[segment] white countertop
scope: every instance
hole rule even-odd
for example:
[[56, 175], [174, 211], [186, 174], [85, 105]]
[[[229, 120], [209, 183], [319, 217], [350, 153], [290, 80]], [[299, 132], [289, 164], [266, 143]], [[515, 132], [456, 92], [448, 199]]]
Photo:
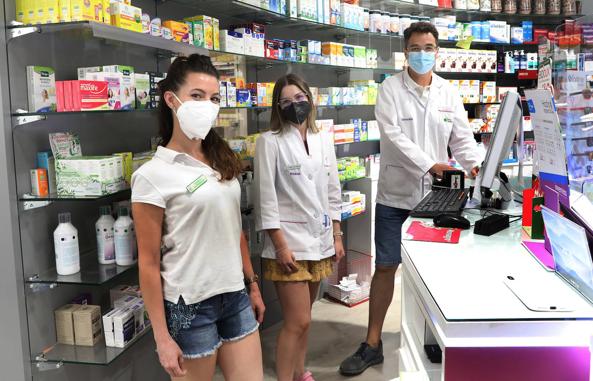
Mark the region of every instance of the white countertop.
[[[489, 237], [473, 235], [473, 228], [462, 232], [459, 244], [434, 243], [402, 240], [404, 264], [409, 260], [419, 275], [438, 306], [445, 319], [450, 321], [521, 320], [593, 319], [593, 306], [583, 297], [553, 272], [547, 271], [521, 244], [522, 231], [521, 222], [517, 221], [509, 228]], [[528, 309], [504, 284], [505, 277], [512, 274], [525, 278], [534, 279], [534, 283], [546, 285], [543, 289], [550, 287], [566, 288], [570, 295], [574, 295], [574, 312], [535, 312]], [[472, 222], [480, 218], [474, 210], [463, 213]], [[413, 219], [409, 218], [401, 230], [404, 234]]]

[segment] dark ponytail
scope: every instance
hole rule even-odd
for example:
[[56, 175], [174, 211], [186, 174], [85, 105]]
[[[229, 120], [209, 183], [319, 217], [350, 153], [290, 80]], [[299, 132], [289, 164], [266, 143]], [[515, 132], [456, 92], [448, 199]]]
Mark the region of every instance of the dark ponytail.
[[[184, 84], [188, 73], [202, 73], [207, 74], [219, 79], [219, 73], [212, 63], [209, 57], [197, 54], [193, 54], [187, 57], [178, 57], [171, 65], [167, 73], [167, 77], [158, 84], [160, 97], [159, 110], [160, 135], [162, 139], [162, 145], [165, 146], [170, 142], [173, 132], [173, 112], [164, 99], [165, 92], [170, 91], [176, 93], [180, 87]], [[221, 174], [223, 180], [231, 180], [240, 174], [241, 170], [241, 164], [236, 154], [232, 151], [227, 142], [223, 139], [212, 129], [202, 142], [202, 148], [206, 157], [210, 162], [213, 168]]]

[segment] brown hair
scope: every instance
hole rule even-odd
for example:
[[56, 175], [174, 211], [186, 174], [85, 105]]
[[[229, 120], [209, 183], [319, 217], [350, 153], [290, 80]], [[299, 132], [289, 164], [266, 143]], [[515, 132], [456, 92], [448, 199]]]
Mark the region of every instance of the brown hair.
[[[209, 57], [197, 54], [193, 54], [187, 57], [178, 57], [171, 65], [167, 73], [167, 77], [158, 84], [161, 100], [159, 106], [160, 135], [162, 139], [162, 145], [165, 146], [170, 142], [173, 131], [173, 113], [171, 109], [164, 100], [164, 96], [165, 92], [170, 91], [176, 93], [185, 82], [188, 73], [202, 73], [207, 74], [219, 79], [219, 73], [212, 63]], [[206, 157], [210, 162], [213, 168], [218, 171], [221, 175], [222, 180], [231, 180], [240, 174], [241, 170], [241, 164], [236, 154], [232, 151], [227, 142], [222, 139], [212, 128], [202, 142], [202, 148]]]
[[404, 32], [404, 47], [407, 48], [409, 41], [413, 33], [422, 34], [426, 34], [431, 33], [434, 37], [438, 47], [439, 35], [438, 31], [434, 25], [428, 22], [417, 22], [411, 24]]
[[276, 81], [273, 92], [273, 96], [271, 118], [271, 130], [275, 132], [281, 132], [291, 124], [283, 118], [282, 115], [279, 103], [281, 94], [284, 87], [291, 85], [297, 86], [307, 97], [311, 106], [311, 112], [306, 121], [306, 125], [309, 130], [316, 133], [319, 131], [315, 123], [316, 117], [316, 109], [313, 101], [313, 97], [309, 87], [303, 79], [295, 74], [288, 74], [283, 76]]

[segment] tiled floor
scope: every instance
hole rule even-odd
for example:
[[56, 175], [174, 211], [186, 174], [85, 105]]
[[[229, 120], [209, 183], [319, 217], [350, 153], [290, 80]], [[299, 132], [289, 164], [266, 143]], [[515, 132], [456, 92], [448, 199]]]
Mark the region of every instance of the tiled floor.
[[[368, 316], [368, 302], [353, 308], [349, 308], [324, 300], [319, 301], [314, 305], [313, 316], [313, 322], [311, 327], [307, 368], [312, 371], [317, 381], [335, 381], [339, 380], [366, 381], [387, 381], [398, 377], [398, 361], [397, 352], [400, 342], [400, 277], [396, 281], [395, 295], [385, 323], [383, 337], [385, 362], [381, 365], [370, 368], [360, 376], [349, 378], [342, 377], [337, 371], [340, 362], [346, 357], [355, 351], [366, 335], [366, 328]], [[262, 342], [264, 354], [265, 381], [275, 381], [274, 362], [275, 343], [277, 333], [280, 328], [279, 324], [263, 331], [262, 336]], [[222, 380], [222, 376], [216, 380]]]

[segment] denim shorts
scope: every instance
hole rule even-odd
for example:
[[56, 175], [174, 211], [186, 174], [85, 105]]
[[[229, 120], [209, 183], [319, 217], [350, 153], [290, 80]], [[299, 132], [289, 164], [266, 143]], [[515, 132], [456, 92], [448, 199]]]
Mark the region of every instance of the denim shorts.
[[376, 257], [375, 262], [376, 266], [391, 267], [398, 266], [401, 262], [401, 235], [402, 226], [408, 217], [410, 212], [409, 210], [401, 209], [387, 206], [377, 203], [375, 211], [375, 235]]
[[177, 304], [165, 300], [165, 314], [169, 333], [181, 349], [184, 358], [191, 359], [201, 358], [215, 354], [218, 348], [225, 342], [237, 341], [255, 332], [259, 325], [255, 317], [247, 291], [245, 289], [241, 291], [220, 294], [195, 304], [186, 305], [181, 296]]

